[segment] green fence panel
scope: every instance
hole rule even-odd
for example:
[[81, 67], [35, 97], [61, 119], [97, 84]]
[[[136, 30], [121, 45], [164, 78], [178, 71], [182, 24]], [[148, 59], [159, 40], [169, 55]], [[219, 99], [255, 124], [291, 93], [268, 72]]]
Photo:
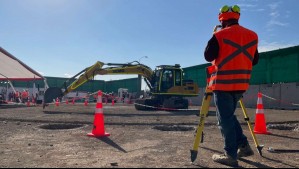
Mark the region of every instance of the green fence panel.
[[28, 88], [32, 88], [34, 83], [35, 83], [35, 86], [41, 88], [45, 87], [44, 86], [44, 81], [40, 80], [35, 80], [37, 81], [11, 81], [13, 86], [19, 88], [25, 88], [23, 89]]
[[199, 87], [205, 87], [206, 85], [206, 67], [210, 66], [212, 64], [208, 63], [206, 64], [204, 64], [190, 67], [184, 68], [183, 67], [184, 75], [184, 79], [187, 80], [192, 80], [196, 83], [197, 83]]
[[111, 81], [107, 81], [105, 82], [106, 86], [105, 91], [109, 93], [112, 92], [117, 93], [119, 88], [126, 88], [130, 91], [128, 92], [136, 92], [140, 91], [139, 87], [137, 87], [141, 85], [141, 82], [139, 78], [132, 78], [128, 79], [118, 80]]
[[251, 74], [250, 84], [255, 85], [262, 84], [271, 83], [271, 77], [268, 77], [268, 70], [267, 72], [268, 66], [268, 59], [266, 57], [260, 56], [260, 57], [259, 61], [257, 65], [253, 66], [252, 75]]
[[290, 82], [294, 82], [298, 81], [298, 54], [286, 53], [286, 54], [279, 52], [277, 52], [275, 56], [274, 54], [274, 57], [269, 58], [271, 65], [272, 63], [271, 67], [272, 83], [278, 83], [282, 82], [286, 83]]

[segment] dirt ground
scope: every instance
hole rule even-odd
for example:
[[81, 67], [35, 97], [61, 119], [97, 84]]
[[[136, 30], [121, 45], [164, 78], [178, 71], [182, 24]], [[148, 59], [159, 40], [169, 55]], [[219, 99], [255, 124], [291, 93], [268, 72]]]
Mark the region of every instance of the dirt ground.
[[[197, 159], [192, 165], [189, 158], [194, 139], [194, 130], [198, 123], [199, 107], [191, 107], [192, 110], [180, 111], [136, 111], [134, 105], [118, 104], [114, 106], [104, 104], [105, 130], [112, 136], [100, 139], [86, 136], [92, 131], [95, 107], [95, 103], [85, 106], [79, 103], [73, 105], [48, 106], [44, 110], [40, 107], [22, 107], [0, 106], [0, 167], [35, 168], [39, 167], [62, 168], [88, 168], [92, 167], [103, 168], [178, 168], [213, 168], [228, 167], [213, 162], [211, 156], [215, 153], [222, 153], [223, 141], [216, 122], [215, 112], [212, 107], [206, 120], [204, 132], [205, 136], [204, 142], [200, 145]], [[255, 150], [255, 156], [239, 159], [239, 167], [244, 168], [299, 168], [299, 110], [275, 110], [265, 109], [266, 122], [273, 128], [268, 130], [272, 135], [256, 135], [260, 145], [264, 145], [262, 158]], [[242, 111], [238, 108], [237, 115], [252, 147], [255, 146], [247, 125], [244, 121]], [[255, 118], [255, 109], [246, 109], [253, 123]], [[278, 151], [266, 151], [270, 148]]]

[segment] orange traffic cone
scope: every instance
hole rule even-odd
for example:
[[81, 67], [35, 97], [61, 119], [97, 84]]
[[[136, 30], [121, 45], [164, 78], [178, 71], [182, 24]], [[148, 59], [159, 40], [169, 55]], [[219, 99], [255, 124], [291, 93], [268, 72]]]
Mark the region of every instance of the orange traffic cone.
[[66, 104], [69, 104], [69, 102], [67, 98], [66, 100]]
[[57, 106], [59, 106], [59, 99], [57, 97], [55, 104]]
[[85, 100], [84, 105], [87, 106], [88, 106], [88, 101], [86, 97]]
[[113, 107], [115, 103], [114, 100], [114, 96], [112, 99], [112, 105]]
[[35, 98], [32, 98], [32, 105], [35, 106]]
[[28, 97], [27, 103], [27, 107], [30, 107], [30, 99]]
[[254, 133], [259, 134], [271, 134], [271, 133], [267, 131], [265, 119], [264, 110], [262, 99], [262, 93], [259, 92], [258, 95], [257, 107], [256, 114], [255, 122]]
[[103, 109], [102, 98], [102, 91], [99, 91], [98, 94], [97, 102], [95, 112], [94, 123], [92, 131], [92, 133], [88, 133], [87, 135], [93, 137], [105, 137], [110, 136], [110, 134], [105, 132], [104, 121]]

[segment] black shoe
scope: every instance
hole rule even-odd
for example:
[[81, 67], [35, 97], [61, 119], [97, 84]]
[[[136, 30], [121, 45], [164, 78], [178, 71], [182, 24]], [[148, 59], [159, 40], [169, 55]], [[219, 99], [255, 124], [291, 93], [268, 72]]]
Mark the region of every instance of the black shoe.
[[254, 153], [249, 144], [245, 144], [247, 145], [239, 146], [237, 154], [238, 158], [251, 156], [255, 154]]

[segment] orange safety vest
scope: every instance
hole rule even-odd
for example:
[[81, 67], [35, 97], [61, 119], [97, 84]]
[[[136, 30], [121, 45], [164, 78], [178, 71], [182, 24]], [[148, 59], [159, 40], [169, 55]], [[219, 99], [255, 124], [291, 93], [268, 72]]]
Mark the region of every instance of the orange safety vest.
[[28, 92], [24, 91], [22, 93], [22, 97], [24, 100], [27, 96], [27, 93]]
[[219, 54], [217, 58], [212, 62], [212, 66], [207, 69], [207, 74], [208, 86], [211, 90], [228, 91], [246, 91], [248, 88], [251, 75], [252, 68], [252, 64], [257, 47], [258, 41], [258, 37], [256, 33], [239, 25], [234, 25], [223, 29], [219, 31], [214, 34], [218, 42], [219, 46]]

